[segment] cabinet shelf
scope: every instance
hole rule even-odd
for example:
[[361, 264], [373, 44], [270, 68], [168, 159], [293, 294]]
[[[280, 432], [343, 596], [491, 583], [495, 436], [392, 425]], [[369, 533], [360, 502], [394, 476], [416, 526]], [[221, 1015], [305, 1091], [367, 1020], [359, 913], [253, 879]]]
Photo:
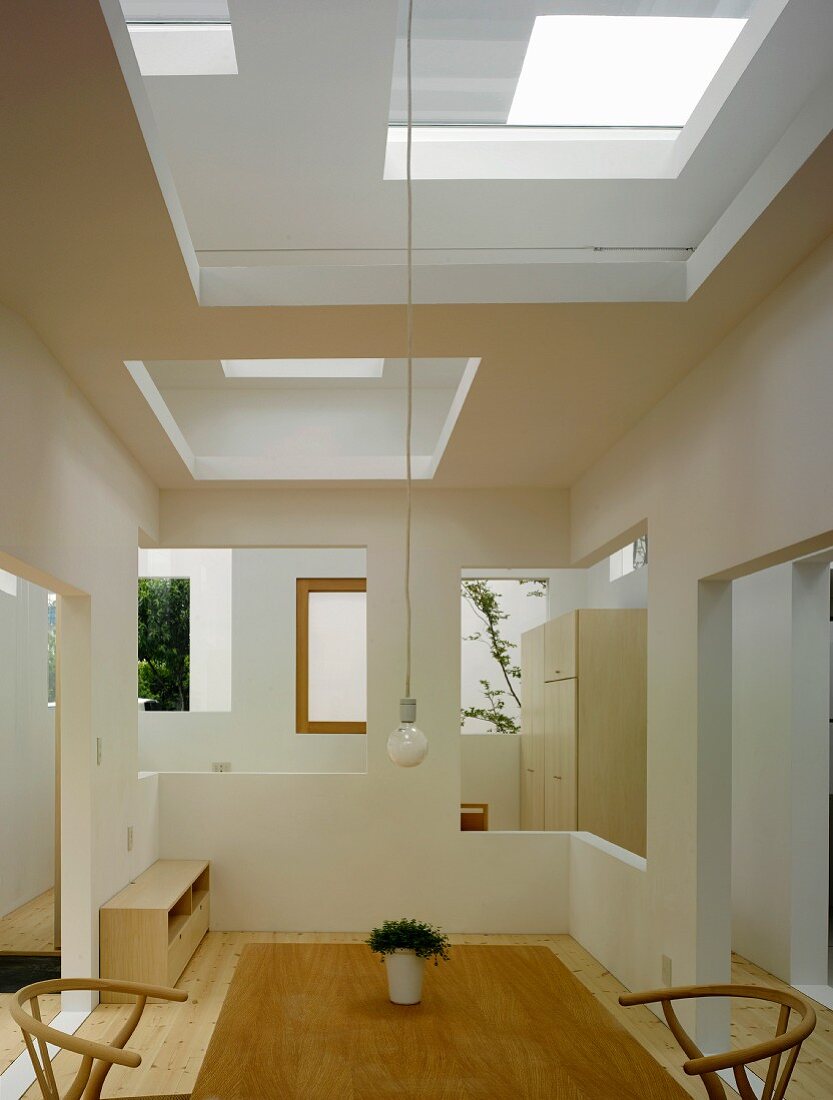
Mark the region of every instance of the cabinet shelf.
[[[175, 860], [159, 860], [100, 909], [100, 976], [159, 985], [174, 985], [208, 929], [210, 897], [210, 870], [207, 861]], [[119, 1003], [133, 1001], [132, 997], [116, 994], [104, 994], [101, 1000]]]

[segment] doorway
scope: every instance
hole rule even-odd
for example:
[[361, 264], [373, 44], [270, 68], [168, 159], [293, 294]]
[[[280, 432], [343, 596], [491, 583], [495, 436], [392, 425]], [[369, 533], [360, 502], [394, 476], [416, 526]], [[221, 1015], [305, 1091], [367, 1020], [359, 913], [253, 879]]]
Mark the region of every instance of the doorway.
[[61, 924], [60, 915], [60, 710], [58, 696], [58, 595], [11, 572], [0, 569], [0, 835], [0, 990], [6, 991], [31, 981], [59, 975], [60, 965]]
[[740, 578], [732, 584], [732, 949], [738, 956], [826, 1004], [833, 1005], [830, 965], [830, 679], [831, 657], [830, 614], [830, 562], [822, 555], [778, 565]]

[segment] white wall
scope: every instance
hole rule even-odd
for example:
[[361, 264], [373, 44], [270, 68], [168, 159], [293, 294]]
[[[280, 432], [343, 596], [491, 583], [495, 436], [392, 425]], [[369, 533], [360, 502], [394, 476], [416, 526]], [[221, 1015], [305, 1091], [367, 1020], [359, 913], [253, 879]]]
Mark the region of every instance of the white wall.
[[[722, 621], [725, 611], [703, 596], [729, 578], [791, 558], [830, 541], [833, 481], [821, 473], [833, 468], [833, 435], [828, 424], [833, 395], [830, 349], [833, 344], [833, 241], [828, 240], [742, 323], [648, 415], [575, 485], [571, 495], [574, 558], [592, 560], [648, 521], [651, 594], [648, 636], [648, 847], [646, 876], [625, 882], [614, 862], [594, 854], [592, 867], [572, 878], [573, 934], [630, 985], [652, 987], [661, 983], [661, 954], [672, 957], [675, 983], [725, 980], [729, 972], [730, 925], [731, 737], [712, 736], [700, 720], [706, 712], [713, 683], [701, 677], [699, 640], [714, 615]], [[609, 934], [610, 913], [626, 910], [644, 914], [612, 941]]]
[[0, 590], [0, 839], [0, 918], [51, 887], [54, 882], [54, 816], [55, 794], [54, 709], [47, 705], [47, 592], [41, 588], [18, 579], [16, 597]]
[[[191, 591], [213, 636], [218, 635], [220, 657], [230, 662], [230, 706], [222, 713], [141, 712], [139, 718], [139, 761], [143, 771], [209, 771], [213, 761], [230, 763], [233, 771], [296, 772], [363, 772], [367, 766], [364, 735], [296, 734], [295, 693], [295, 658], [296, 578], [301, 577], [362, 577], [366, 575], [366, 552], [354, 549], [239, 549], [174, 551], [169, 565], [178, 567], [169, 575], [209, 576], [207, 587]], [[192, 644], [210, 660], [214, 643], [204, 644], [199, 621], [192, 621]], [[230, 555], [230, 600], [225, 583], [213, 583], [226, 555]], [[164, 551], [153, 551], [145, 558], [164, 576], [167, 568]], [[217, 612], [225, 626], [215, 632], [215, 600]], [[206, 574], [206, 563], [215, 562]]]
[[607, 609], [648, 608], [648, 588], [649, 564], [611, 581], [609, 557], [606, 557], [587, 570], [587, 602], [584, 606], [591, 608]]
[[[62, 719], [62, 772], [63, 894], [62, 965], [66, 976], [98, 973], [98, 907], [143, 868], [138, 861], [156, 855], [152, 845], [139, 835], [133, 853], [127, 851], [126, 828], [134, 822], [137, 802], [136, 703], [136, 550], [140, 528], [155, 535], [158, 497], [156, 490], [26, 324], [12, 312], [0, 308], [0, 479], [0, 566], [59, 593], [62, 644], [62, 680], [72, 674], [64, 692]], [[95, 744], [101, 737], [102, 765], [95, 766]]]
[[732, 949], [788, 982], [790, 973], [790, 890], [772, 888], [773, 883], [787, 884], [790, 879], [790, 813], [791, 721], [791, 566], [786, 564], [739, 579], [733, 584], [732, 751]]
[[828, 834], [829, 570], [826, 564], [782, 565], [739, 579], [733, 583], [732, 878], [732, 946], [740, 954], [792, 984], [827, 984]]
[[550, 490], [452, 491], [421, 489], [415, 493], [413, 576], [414, 614], [413, 688], [419, 702], [418, 720], [431, 742], [428, 758], [418, 769], [396, 769], [386, 757], [385, 740], [397, 721], [404, 674], [404, 607], [402, 591], [402, 491], [383, 490], [323, 491], [165, 491], [161, 497], [164, 545], [227, 546], [229, 533], [246, 546], [366, 546], [368, 587], [368, 722], [366, 774], [230, 775], [163, 773], [159, 778], [161, 848], [164, 854], [210, 858], [214, 861], [212, 920], [216, 928], [363, 929], [394, 913], [414, 913], [452, 929], [506, 931], [563, 930], [567, 927], [569, 836], [514, 833], [463, 834], [458, 827], [461, 783], [459, 705], [461, 568], [473, 562], [567, 562], [566, 494]]
[[466, 734], [461, 736], [461, 803], [487, 803], [489, 807], [489, 830], [516, 830], [520, 828], [520, 738], [514, 735]]

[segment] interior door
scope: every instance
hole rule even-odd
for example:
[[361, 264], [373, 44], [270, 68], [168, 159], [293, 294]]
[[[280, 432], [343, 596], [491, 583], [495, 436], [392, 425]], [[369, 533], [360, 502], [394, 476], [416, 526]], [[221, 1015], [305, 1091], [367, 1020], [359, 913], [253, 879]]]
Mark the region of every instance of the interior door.
[[548, 830], [575, 830], [577, 826], [577, 679], [570, 679], [545, 683], [545, 689], [544, 786], [544, 827]]

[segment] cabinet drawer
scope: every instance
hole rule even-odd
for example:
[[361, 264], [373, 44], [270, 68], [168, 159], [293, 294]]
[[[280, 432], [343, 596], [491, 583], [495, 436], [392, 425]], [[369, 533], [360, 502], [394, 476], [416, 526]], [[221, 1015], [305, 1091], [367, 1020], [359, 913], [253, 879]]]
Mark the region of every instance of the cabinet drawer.
[[544, 681], [552, 681], [575, 678], [578, 674], [577, 663], [577, 636], [578, 612], [570, 612], [546, 623], [544, 645]]
[[208, 902], [206, 898], [196, 908], [186, 924], [169, 945], [168, 954], [168, 983], [172, 986], [176, 984], [184, 969], [208, 929]]

